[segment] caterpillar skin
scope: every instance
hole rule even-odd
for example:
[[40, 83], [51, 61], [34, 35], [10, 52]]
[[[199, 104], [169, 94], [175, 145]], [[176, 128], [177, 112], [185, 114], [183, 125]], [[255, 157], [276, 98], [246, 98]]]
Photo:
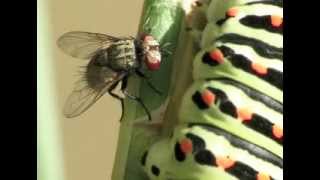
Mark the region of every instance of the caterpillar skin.
[[163, 139], [157, 142], [143, 154], [141, 161], [144, 170], [151, 180], [209, 180], [213, 179], [230, 180], [238, 179], [249, 180], [261, 180], [282, 179], [283, 137], [283, 82], [282, 78], [283, 68], [282, 60], [283, 36], [283, 13], [281, 0], [210, 0], [205, 9], [207, 23], [201, 34], [200, 49], [193, 61], [193, 76], [194, 82], [184, 95], [178, 117], [178, 124], [172, 136]]
[[181, 123], [190, 123], [190, 122], [217, 126], [224, 129], [245, 139], [252, 143], [266, 148], [280, 157], [283, 157], [282, 138], [283, 120], [282, 109], [282, 105], [269, 97], [252, 90], [246, 86], [239, 84], [232, 80], [209, 80], [199, 81], [201, 80], [195, 82], [185, 95], [181, 106], [179, 119]]
[[[252, 2], [248, 5], [243, 5], [232, 7], [227, 10], [226, 17], [216, 21], [209, 21], [204, 31], [202, 41], [204, 47], [196, 56], [193, 67], [193, 73], [194, 79], [218, 78], [220, 77], [232, 79], [251, 87], [273, 98], [281, 103], [283, 102], [282, 83], [283, 62], [282, 57], [283, 40], [282, 31], [282, 8], [278, 6], [262, 1], [262, 3], [254, 3]], [[272, 25], [272, 18], [275, 21], [279, 20], [281, 24], [276, 24]], [[254, 21], [249, 24], [248, 21]]]

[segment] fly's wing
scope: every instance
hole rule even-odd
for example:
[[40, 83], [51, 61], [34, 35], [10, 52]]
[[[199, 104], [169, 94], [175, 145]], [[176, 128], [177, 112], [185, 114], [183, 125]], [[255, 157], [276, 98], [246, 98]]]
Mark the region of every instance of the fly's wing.
[[96, 52], [104, 48], [108, 48], [110, 45], [116, 41], [121, 40], [118, 38], [114, 37], [103, 34], [86, 32], [78, 31], [73, 31], [64, 34], [57, 40], [57, 44], [59, 48], [67, 54], [75, 58], [88, 59], [95, 55]]
[[67, 100], [63, 110], [64, 115], [68, 118], [72, 118], [78, 116], [87, 110], [92, 105], [103, 95], [109, 90], [110, 86], [119, 81], [125, 76], [125, 73], [122, 73], [113, 78], [109, 78], [109, 80], [103, 84], [102, 84], [97, 88], [94, 89], [89, 87], [85, 81], [79, 81], [75, 88]]

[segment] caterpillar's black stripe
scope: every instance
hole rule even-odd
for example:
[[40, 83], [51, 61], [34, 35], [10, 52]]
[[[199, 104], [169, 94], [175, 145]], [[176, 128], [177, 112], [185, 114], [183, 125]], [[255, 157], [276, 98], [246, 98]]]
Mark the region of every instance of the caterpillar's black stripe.
[[[203, 100], [200, 92], [198, 91], [197, 91], [193, 94], [192, 99], [193, 101], [197, 106], [200, 110], [202, 110], [210, 108]], [[219, 100], [223, 102], [228, 101], [228, 99], [226, 95], [226, 94], [219, 90], [218, 89], [208, 88], [210, 91], [214, 92], [214, 95], [215, 93], [218, 98], [219, 96]], [[217, 99], [216, 99], [214, 103], [218, 102], [217, 101]]]
[[[257, 176], [259, 172], [258, 172], [249, 166], [239, 161], [236, 161], [232, 166], [226, 169], [225, 170], [225, 171], [239, 179], [248, 180], [257, 180]], [[202, 165], [213, 166], [218, 166], [216, 163], [216, 158], [214, 154], [207, 150], [201, 150], [203, 151], [199, 151], [195, 156], [195, 161]], [[274, 180], [274, 178], [270, 177], [270, 180]]]
[[282, 48], [278, 48], [274, 46], [268, 44], [260, 40], [253, 38], [247, 37], [237, 34], [232, 33], [228, 33], [221, 36], [214, 40], [216, 42], [228, 43], [232, 43], [242, 45], [246, 45], [252, 47], [256, 52], [258, 54], [263, 57], [270, 58], [274, 58], [282, 60], [283, 58], [283, 50]]
[[225, 170], [229, 173], [239, 178], [239, 179], [252, 180], [256, 180], [257, 172], [252, 168], [246, 165], [241, 162], [236, 162], [235, 165]]
[[203, 54], [202, 58], [202, 62], [211, 66], [215, 66], [219, 65], [218, 61], [212, 60], [212, 58], [210, 56], [209, 52], [205, 52], [207, 53]]
[[[258, 172], [249, 166], [241, 162], [237, 161], [236, 161], [234, 165], [226, 170], [229, 173], [235, 176], [240, 179], [247, 180], [257, 180], [257, 176]], [[274, 180], [274, 178], [270, 177], [270, 180]]]
[[[262, 1], [257, 1], [246, 3], [246, 5], [264, 4], [268, 5], [272, 5], [280, 7], [283, 7], [283, 3], [282, 0], [277, 1], [275, 0], [264, 0]], [[231, 18], [226, 15], [226, 17], [217, 21], [216, 24], [220, 26], [228, 19]], [[253, 21], [253, 18], [250, 22], [254, 24], [257, 22], [254, 22], [260, 19], [254, 19]], [[281, 35], [282, 33], [282, 26], [281, 28]], [[247, 25], [253, 27], [255, 26], [249, 25]], [[266, 23], [269, 21], [265, 21]], [[273, 27], [269, 27], [267, 28], [271, 28]], [[272, 29], [271, 32], [273, 31]], [[258, 15], [257, 17], [259, 17]], [[247, 21], [246, 19], [245, 21]], [[267, 23], [266, 25], [268, 25]]]
[[[233, 85], [237, 87], [250, 97], [255, 100], [261, 102], [272, 109], [278, 112], [283, 113], [283, 111], [282, 104], [268, 96], [260, 93], [242, 84], [237, 82], [230, 79], [220, 79], [227, 84], [229, 84]], [[223, 111], [235, 117], [236, 116], [236, 112], [234, 111], [230, 111], [230, 107], [231, 106], [235, 108], [232, 104], [228, 106], [225, 104], [229, 102], [227, 98], [226, 94], [221, 91], [216, 89], [214, 91], [212, 88], [208, 88], [212, 90], [219, 98], [221, 102], [222, 100], [222, 106], [227, 108], [222, 108]], [[209, 106], [202, 100], [201, 93], [198, 91], [194, 93], [192, 97], [192, 101], [196, 104], [199, 109], [203, 110], [209, 108]], [[216, 80], [220, 80], [218, 79], [206, 79], [207, 81]], [[214, 103], [216, 103], [216, 99]]]
[[[206, 148], [206, 145], [204, 140], [195, 134], [193, 133], [187, 133], [186, 136], [188, 139], [192, 141], [192, 153], [195, 153], [202, 150]], [[182, 151], [180, 145], [182, 145], [178, 142], [176, 142], [174, 149], [175, 157], [177, 161], [181, 162], [185, 160], [186, 158], [186, 154]]]
[[251, 67], [252, 62], [245, 56], [240, 54], [236, 54], [232, 49], [226, 46], [221, 46], [217, 48], [220, 49], [225, 57], [229, 59], [230, 61], [235, 67], [243, 69], [245, 71], [255, 75], [265, 80], [271, 84], [282, 90], [283, 89], [282, 76], [282, 72], [279, 71], [271, 68], [268, 68], [268, 73], [265, 75], [260, 75], [255, 73]]
[[160, 172], [160, 170], [157, 166], [153, 165], [151, 167], [151, 171], [155, 176], [159, 176]]
[[283, 34], [283, 30], [282, 25], [279, 27], [273, 27], [270, 21], [270, 15], [266, 16], [260, 16], [251, 15], [247, 16], [243, 17], [245, 18], [241, 18], [239, 22], [244, 25], [247, 26], [258, 29], [263, 29], [270, 32], [274, 33]]
[[218, 89], [210, 87], [207, 88], [207, 89], [214, 93], [219, 99], [220, 100], [219, 109], [223, 112], [235, 118], [237, 118], [237, 109], [235, 105], [230, 101], [229, 100], [226, 94], [222, 91]]
[[252, 119], [249, 121], [245, 121], [244, 124], [249, 127], [255, 130], [260, 132], [268, 137], [272, 138], [274, 140], [278, 143], [282, 145], [283, 143], [282, 138], [279, 139], [274, 136], [272, 132], [272, 128], [274, 124], [269, 121], [263, 117], [257, 114], [253, 114]]
[[235, 118], [236, 120], [237, 116], [237, 110], [235, 106], [231, 101], [225, 100], [224, 102], [223, 100], [219, 106], [219, 109], [223, 112]]
[[[282, 76], [282, 72], [272, 68], [267, 68], [267, 74], [259, 74], [255, 71], [252, 68], [252, 62], [245, 56], [240, 54], [236, 54], [232, 49], [225, 46], [221, 46], [217, 48], [220, 49], [223, 53], [226, 58], [230, 61], [232, 65], [249, 73], [267, 81], [269, 83], [282, 90], [283, 89]], [[218, 61], [211, 59], [209, 52], [207, 52], [203, 55], [202, 60], [202, 62], [211, 66], [215, 66], [219, 65]]]
[[283, 162], [281, 158], [275, 154], [264, 148], [252, 143], [233, 134], [211, 124], [190, 123], [189, 125], [188, 123], [188, 127], [198, 126], [203, 128], [218, 135], [224, 136], [231, 144], [232, 145], [239, 148], [244, 149], [248, 151], [253, 155], [259, 158], [269, 162], [281, 168], [283, 167]]
[[240, 162], [236, 162], [235, 165], [225, 170], [229, 173], [239, 178], [240, 179], [252, 180], [256, 180], [257, 179], [256, 176], [257, 172], [252, 168]]
[[184, 154], [180, 148], [180, 143], [178, 142], [175, 143], [174, 151], [176, 160], [180, 162], [184, 161], [186, 159], [186, 155]]
[[225, 23], [225, 21], [229, 19], [231, 17], [226, 17], [222, 19], [221, 19], [217, 21], [216, 20], [216, 25], [221, 26]]
[[257, 1], [246, 3], [246, 5], [262, 4], [272, 5], [277, 6], [282, 8], [283, 6], [283, 1], [281, 0], [264, 0], [262, 1]]
[[[277, 27], [272, 26], [271, 21], [271, 16], [269, 15], [265, 16], [261, 16], [249, 15], [240, 19], [239, 22], [245, 26], [258, 29], [263, 29], [270, 32], [279, 34], [283, 35], [283, 26]], [[226, 17], [217, 21], [216, 24], [219, 26], [221, 26], [230, 18], [232, 17]]]
[[281, 72], [277, 70], [272, 68], [268, 68], [268, 75], [264, 76], [265, 75], [260, 76], [260, 77], [276, 87], [282, 90], [283, 90], [283, 76], [282, 72]]
[[206, 146], [205, 142], [198, 136], [192, 133], [187, 133], [186, 136], [188, 138], [192, 141], [193, 147], [193, 152], [195, 152], [199, 150], [200, 149], [204, 149]]
[[280, 113], [283, 113], [283, 107], [281, 103], [274, 99], [254, 89], [243, 84], [232, 79], [226, 78], [207, 78], [206, 81], [218, 80], [226, 84], [228, 84], [234, 86], [238, 88], [247, 95], [254, 100], [258, 101], [262, 103], [268, 107]]
[[192, 99], [192, 100], [197, 106], [200, 110], [203, 110], [209, 108], [209, 106], [202, 100], [201, 93], [197, 91], [197, 92], [193, 94]]
[[142, 157], [141, 159], [141, 163], [144, 167], [145, 166], [147, 155], [148, 157], [148, 151], [145, 151], [145, 152]]
[[215, 156], [208, 150], [204, 150], [206, 149], [200, 151], [195, 154], [195, 161], [202, 165], [215, 166], [216, 166], [215, 162], [216, 160]]

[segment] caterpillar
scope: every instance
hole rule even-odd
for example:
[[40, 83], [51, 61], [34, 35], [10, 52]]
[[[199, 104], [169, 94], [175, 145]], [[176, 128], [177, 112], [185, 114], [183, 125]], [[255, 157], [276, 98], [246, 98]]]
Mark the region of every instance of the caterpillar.
[[171, 136], [157, 141], [142, 155], [141, 162], [143, 168], [150, 180], [202, 180], [221, 179], [234, 180], [238, 179], [251, 180], [283, 180], [283, 79], [283, 9], [281, 0], [212, 0], [207, 2], [205, 10], [207, 22], [201, 33], [200, 48], [193, 61], [193, 83], [184, 94], [178, 117], [178, 122]]

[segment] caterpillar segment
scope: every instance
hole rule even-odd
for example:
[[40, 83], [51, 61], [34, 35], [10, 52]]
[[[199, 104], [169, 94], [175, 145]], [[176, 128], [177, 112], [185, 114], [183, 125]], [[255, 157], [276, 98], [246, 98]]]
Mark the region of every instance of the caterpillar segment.
[[225, 179], [230, 180], [247, 179], [249, 180], [282, 179], [282, 161], [280, 157], [258, 146], [253, 145], [245, 140], [236, 136], [230, 134], [222, 129], [212, 126], [208, 126], [196, 124], [190, 124], [176, 127], [172, 136], [161, 140], [157, 142], [149, 149], [143, 153], [141, 160], [141, 164], [144, 170], [148, 175], [151, 180], [162, 179], [170, 179], [174, 180], [185, 179], [206, 179]]

